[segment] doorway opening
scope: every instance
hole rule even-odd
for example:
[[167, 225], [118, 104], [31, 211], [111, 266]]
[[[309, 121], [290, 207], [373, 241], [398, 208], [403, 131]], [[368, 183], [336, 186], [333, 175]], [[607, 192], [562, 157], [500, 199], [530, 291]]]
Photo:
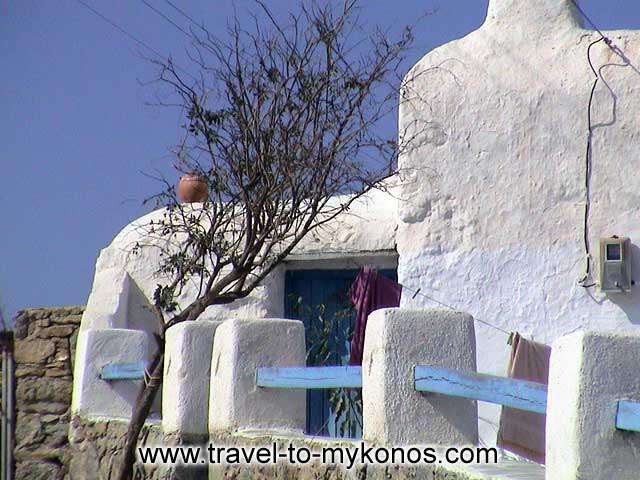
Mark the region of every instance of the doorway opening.
[[[302, 269], [287, 271], [285, 277], [285, 314], [287, 318], [301, 320], [305, 326], [307, 353], [307, 366], [347, 365], [349, 359], [351, 338], [355, 321], [355, 310], [349, 298], [349, 290], [359, 271], [355, 269]], [[362, 438], [361, 401], [361, 390], [334, 389], [334, 390], [307, 390], [307, 418], [306, 431], [308, 435], [344, 438]], [[397, 269], [378, 269], [380, 274], [397, 282]]]

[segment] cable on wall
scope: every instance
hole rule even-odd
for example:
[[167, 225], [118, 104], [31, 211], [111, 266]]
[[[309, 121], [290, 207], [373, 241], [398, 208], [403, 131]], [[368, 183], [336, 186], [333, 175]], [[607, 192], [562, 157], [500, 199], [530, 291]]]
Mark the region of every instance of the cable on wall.
[[590, 92], [587, 110], [587, 125], [588, 131], [585, 158], [585, 201], [583, 231], [583, 235], [585, 255], [585, 273], [577, 283], [584, 288], [591, 288], [597, 284], [593, 279], [592, 266], [592, 258], [589, 243], [589, 218], [591, 202], [591, 191], [590, 191], [592, 168], [592, 139], [593, 135], [592, 112], [592, 107], [595, 91], [600, 79], [599, 73], [594, 66], [591, 57], [591, 49], [600, 42], [604, 42], [610, 50], [623, 60], [626, 65], [630, 65], [635, 69], [622, 50], [619, 49], [602, 31], [591, 19], [580, 6], [577, 0], [570, 0], [579, 13], [598, 34], [601, 37], [590, 43], [587, 49], [587, 60], [590, 68], [595, 78]]
[[590, 93], [587, 111], [587, 123], [588, 129], [585, 159], [585, 199], [584, 214], [583, 235], [585, 254], [585, 272], [579, 283], [582, 287], [587, 288], [593, 287], [597, 284], [593, 281], [586, 283], [592, 279], [592, 258], [589, 243], [589, 234], [590, 194], [590, 184], [592, 169], [592, 140], [593, 130], [592, 117], [591, 113], [593, 100], [596, 88], [600, 79], [599, 73], [593, 65], [591, 58], [591, 48], [606, 39], [603, 35], [602, 37], [590, 43], [587, 49], [587, 59], [590, 67], [595, 77]]
[[577, 0], [571, 0], [572, 3], [578, 11], [579, 13], [596, 32], [600, 35], [601, 39], [605, 42], [609, 49], [624, 61], [627, 66], [631, 66], [636, 72], [640, 74], [640, 71], [634, 66], [630, 60], [620, 48], [614, 44], [612, 40], [603, 33], [601, 29], [597, 26], [580, 6]]

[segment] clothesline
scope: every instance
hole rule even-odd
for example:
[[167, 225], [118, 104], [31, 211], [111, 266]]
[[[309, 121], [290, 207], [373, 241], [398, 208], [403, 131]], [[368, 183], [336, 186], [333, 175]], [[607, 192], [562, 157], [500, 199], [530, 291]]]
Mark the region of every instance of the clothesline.
[[[529, 413], [511, 409], [502, 409], [497, 434], [497, 446], [539, 463], [544, 463], [545, 443], [545, 416], [538, 415], [532, 417]], [[549, 359], [551, 350], [549, 346], [525, 340], [518, 333], [510, 332], [498, 326], [484, 320], [473, 317], [475, 321], [504, 334], [509, 338], [507, 342], [511, 347], [511, 352], [508, 369], [508, 377], [542, 383], [548, 383], [548, 377]], [[421, 292], [421, 288], [414, 289], [394, 282], [396, 287], [401, 287], [402, 293], [407, 292], [412, 300], [418, 295], [438, 305], [454, 311], [460, 311], [457, 308]], [[494, 429], [496, 424], [487, 421]]]
[[[406, 290], [413, 293], [412, 299], [419, 295], [431, 301], [444, 307], [456, 311], [460, 310], [448, 304], [442, 302], [428, 295], [421, 292], [421, 287], [416, 290], [408, 287], [404, 285], [402, 285], [403, 290]], [[503, 329], [484, 320], [477, 318], [474, 316], [474, 320], [489, 327], [501, 332], [511, 337], [512, 332], [507, 331]]]
[[[527, 412], [510, 409], [502, 409], [498, 425], [479, 416], [479, 420], [483, 420], [495, 430], [497, 425], [497, 446], [538, 463], [545, 463], [545, 416], [536, 415], [532, 416]], [[476, 321], [505, 334], [509, 335], [509, 343], [512, 349], [508, 370], [508, 377], [548, 384], [549, 361], [551, 348], [545, 345], [527, 341], [515, 334], [483, 320], [473, 317]], [[452, 306], [421, 292], [421, 288], [413, 289], [402, 286], [402, 289], [412, 293], [411, 300], [419, 295], [437, 304], [452, 310], [459, 310]]]
[[[428, 295], [421, 292], [421, 288], [414, 289], [395, 281], [396, 284], [401, 286], [403, 290], [409, 291], [413, 294], [411, 298], [413, 299], [418, 295], [446, 308], [450, 309], [454, 311], [459, 311], [461, 310], [453, 306], [440, 301]], [[502, 333], [509, 337], [509, 344], [513, 332], [508, 331], [489, 322], [481, 319], [474, 316], [474, 320], [486, 326]], [[361, 269], [364, 267], [361, 265], [356, 265]]]

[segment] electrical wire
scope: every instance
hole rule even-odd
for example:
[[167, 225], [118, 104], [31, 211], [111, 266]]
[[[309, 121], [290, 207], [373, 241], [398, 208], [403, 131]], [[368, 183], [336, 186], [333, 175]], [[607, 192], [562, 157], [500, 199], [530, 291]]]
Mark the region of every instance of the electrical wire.
[[158, 15], [177, 29], [189, 38], [192, 38], [190, 34], [176, 23], [170, 18], [158, 9], [152, 5], [146, 0], [141, 0], [143, 4], [153, 11]]
[[602, 30], [595, 24], [582, 8], [578, 4], [577, 0], [571, 0], [572, 3], [578, 11], [579, 13], [600, 36], [611, 51], [620, 58], [622, 59], [626, 66], [631, 67], [636, 73], [640, 75], [640, 71], [631, 61], [626, 55], [624, 51], [614, 44], [612, 40], [604, 34]]
[[164, 56], [144, 42], [136, 37], [132, 34], [127, 31], [122, 27], [98, 11], [90, 5], [82, 0], [75, 0], [79, 3], [92, 12], [97, 16], [118, 30], [123, 34], [135, 42], [144, 47], [153, 53], [160, 58], [164, 58]]
[[589, 245], [589, 231], [588, 227], [590, 208], [590, 182], [592, 171], [592, 139], [593, 135], [592, 112], [592, 105], [595, 91], [600, 79], [600, 75], [594, 66], [591, 57], [591, 48], [600, 42], [604, 42], [610, 50], [624, 61], [626, 65], [629, 65], [637, 71], [623, 51], [613, 44], [612, 40], [604, 34], [602, 30], [597, 26], [580, 6], [577, 0], [571, 0], [571, 1], [580, 14], [598, 34], [600, 38], [590, 43], [587, 49], [587, 59], [589, 66], [595, 77], [592, 86], [589, 97], [587, 112], [587, 125], [588, 131], [585, 158], [585, 202], [583, 232], [584, 239], [585, 259], [585, 272], [582, 278], [577, 283], [585, 288], [590, 288], [596, 285], [596, 282], [587, 283], [588, 279], [592, 279], [592, 258]]
[[599, 28], [589, 17], [586, 13], [580, 6], [577, 0], [571, 0], [573, 4], [579, 12], [580, 14], [591, 26], [605, 41], [610, 48], [615, 51], [615, 50], [610, 39], [607, 38]]
[[[441, 306], [449, 309], [455, 311], [461, 311], [461, 309], [455, 307], [449, 304], [440, 301], [428, 295], [421, 292], [422, 288], [420, 287], [414, 289], [398, 283], [402, 288], [403, 291], [408, 291], [412, 294], [411, 299], [413, 300], [418, 295], [435, 303]], [[473, 317], [475, 321], [483, 324], [491, 328], [501, 332], [509, 336], [513, 333], [503, 329], [491, 323], [481, 319]], [[363, 265], [352, 260], [349, 262], [355, 267], [359, 269], [363, 269]]]
[[207, 31], [203, 26], [199, 24], [189, 15], [183, 10], [174, 4], [174, 3], [169, 0], [164, 1], [168, 4], [179, 13], [188, 20], [196, 26], [201, 29], [206, 33]]
[[580, 14], [600, 36], [600, 38], [590, 43], [587, 50], [587, 60], [595, 78], [590, 93], [587, 112], [588, 130], [585, 164], [585, 187], [586, 197], [584, 217], [584, 236], [586, 263], [585, 274], [578, 283], [585, 288], [589, 288], [595, 286], [595, 281], [586, 285], [587, 279], [592, 278], [591, 257], [588, 239], [588, 225], [590, 205], [590, 181], [592, 170], [592, 142], [593, 128], [591, 115], [593, 99], [597, 85], [601, 78], [599, 72], [594, 67], [591, 58], [591, 48], [602, 40], [612, 52], [622, 59], [626, 66], [630, 66], [636, 73], [640, 74], [640, 70], [637, 69], [621, 49], [615, 45], [611, 39], [605, 35], [601, 29], [597, 26], [580, 6], [577, 0], [571, 0], [573, 4]]
[[591, 48], [605, 39], [603, 35], [602, 37], [590, 43], [587, 49], [587, 60], [592, 71], [595, 77], [590, 93], [587, 111], [587, 125], [588, 131], [585, 158], [585, 202], [584, 213], [583, 236], [586, 261], [585, 273], [583, 277], [578, 283], [585, 288], [590, 288], [596, 285], [595, 281], [586, 285], [587, 280], [592, 279], [591, 256], [589, 242], [589, 231], [588, 227], [590, 210], [590, 182], [592, 170], [592, 138], [593, 134], [592, 113], [592, 105], [595, 91], [600, 79], [599, 73], [593, 65], [591, 57]]
[[[75, 0], [80, 4], [89, 10], [95, 15], [119, 31], [124, 35], [149, 51], [156, 55], [159, 59], [163, 60], [167, 57], [134, 35], [130, 33], [114, 21], [109, 18], [84, 1], [85, 0]], [[197, 78], [178, 65], [171, 61], [177, 70], [178, 69], [197, 82]]]

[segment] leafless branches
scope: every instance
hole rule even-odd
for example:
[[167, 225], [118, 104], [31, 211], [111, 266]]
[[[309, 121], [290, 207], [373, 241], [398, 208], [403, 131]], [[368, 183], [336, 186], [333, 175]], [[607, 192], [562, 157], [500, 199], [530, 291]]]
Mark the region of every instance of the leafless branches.
[[[191, 58], [201, 75], [198, 82], [183, 74], [169, 61], [160, 64], [160, 82], [171, 87], [186, 115], [183, 139], [175, 151], [178, 170], [198, 173], [207, 179], [211, 195], [202, 210], [177, 203], [171, 184], [153, 199], [169, 208], [158, 229], [163, 235], [180, 237], [181, 247], [167, 252], [161, 271], [174, 279], [155, 296], [166, 309], [179, 286], [194, 275], [200, 279], [199, 295], [191, 305], [168, 321], [167, 327], [184, 320], [197, 318], [208, 305], [232, 302], [249, 294], [292, 250], [306, 234], [348, 209], [351, 202], [394, 172], [399, 151], [409, 143], [403, 138], [381, 138], [376, 127], [382, 119], [397, 108], [401, 78], [399, 68], [413, 37], [408, 27], [397, 41], [391, 42], [381, 30], [360, 37], [355, 0], [348, 0], [340, 5], [308, 3], [283, 26], [275, 19], [263, 1], [255, 2], [267, 20], [266, 25], [255, 17], [251, 29], [243, 29], [237, 20], [231, 24], [223, 41], [204, 29], [193, 31]], [[344, 202], [328, 202], [337, 195], [345, 195]]]
[[[253, 17], [250, 27], [243, 27], [237, 19], [230, 24], [226, 37], [218, 38], [202, 27], [192, 31], [190, 58], [199, 73], [198, 80], [177, 68], [171, 61], [154, 63], [159, 67], [159, 81], [176, 95], [166, 105], [180, 105], [185, 116], [184, 133], [175, 153], [177, 170], [201, 174], [209, 186], [209, 197], [203, 205], [178, 203], [171, 182], [165, 182], [165, 188], [151, 199], [166, 207], [162, 220], [146, 226], [148, 235], [154, 238], [153, 247], [163, 249], [160, 271], [168, 280], [155, 291], [154, 304], [164, 326], [159, 342], [163, 344], [166, 331], [176, 323], [197, 319], [208, 306], [229, 303], [246, 296], [270, 274], [310, 232], [331, 222], [357, 199], [395, 172], [399, 153], [411, 143], [411, 138], [381, 138], [378, 124], [397, 109], [402, 78], [400, 67], [413, 38], [409, 27], [393, 42], [381, 30], [365, 33], [357, 15], [357, 1], [306, 3], [282, 25], [272, 14], [264, 1], [255, 1], [263, 20]], [[144, 390], [134, 410], [121, 479], [130, 474], [134, 447], [149, 405], [154, 395]], [[198, 292], [188, 305], [178, 309], [175, 299], [187, 282], [197, 280]], [[161, 373], [161, 360], [155, 359], [152, 368]]]

